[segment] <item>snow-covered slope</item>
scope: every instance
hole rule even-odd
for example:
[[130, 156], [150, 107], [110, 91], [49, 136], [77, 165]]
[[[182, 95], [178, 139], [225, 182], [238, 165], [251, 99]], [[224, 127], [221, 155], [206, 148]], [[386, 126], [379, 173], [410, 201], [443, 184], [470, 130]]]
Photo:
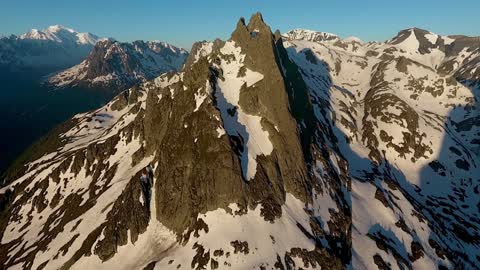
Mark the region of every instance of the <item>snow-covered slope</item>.
[[116, 87], [125, 88], [137, 83], [152, 79], [162, 73], [170, 71], [175, 71], [181, 68], [189, 53], [184, 50], [163, 42], [152, 41], [148, 42], [138, 41], [131, 43], [122, 43], [111, 40], [99, 41], [87, 58], [79, 64], [51, 76], [47, 82], [55, 87], [60, 87], [85, 86], [90, 87], [94, 86], [109, 87], [114, 86]]
[[[452, 48], [436, 68], [426, 64], [435, 62], [418, 57], [429, 54], [406, 49], [404, 42], [363, 43], [355, 39], [332, 42], [272, 33], [259, 14], [254, 14], [248, 24], [242, 18], [228, 41], [196, 42], [182, 70], [168, 73], [129, 89], [98, 110], [78, 115], [55, 130], [23, 156], [23, 162], [9, 169], [0, 192], [0, 263], [7, 269], [358, 269], [475, 269], [480, 262], [479, 176], [478, 161], [479, 114], [475, 48], [454, 70], [442, 69], [446, 61], [461, 58], [466, 49], [456, 48], [471, 43], [452, 40]], [[149, 163], [155, 168], [152, 200], [147, 202], [141, 192], [139, 177]]]
[[479, 38], [449, 38], [418, 29], [408, 29], [400, 32], [398, 36], [387, 42], [361, 45], [355, 50], [334, 46], [327, 42], [311, 42], [309, 38], [301, 40], [286, 38], [285, 45], [291, 58], [299, 67], [319, 111], [327, 111], [320, 119], [326, 123], [333, 122], [342, 153], [347, 159], [352, 179], [352, 264], [355, 269], [441, 269], [474, 269], [480, 260], [480, 215], [479, 192], [480, 184], [479, 155], [480, 115], [478, 107], [479, 91], [476, 71], [479, 43], [471, 42]]
[[23, 67], [34, 68], [45, 68], [54, 69], [65, 68], [78, 63], [84, 59], [99, 39], [98, 37], [90, 33], [81, 33], [69, 28], [58, 25], [54, 25], [42, 30], [33, 29], [27, 33], [17, 36], [4, 37], [0, 38], [0, 64], [12, 68], [19, 68]]

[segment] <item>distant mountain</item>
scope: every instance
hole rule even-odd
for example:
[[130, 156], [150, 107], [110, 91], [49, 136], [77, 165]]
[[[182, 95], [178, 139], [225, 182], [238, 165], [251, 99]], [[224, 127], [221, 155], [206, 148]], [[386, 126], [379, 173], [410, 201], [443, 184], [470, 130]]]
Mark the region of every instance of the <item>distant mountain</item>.
[[450, 36], [444, 36], [433, 33], [429, 31], [417, 28], [411, 28], [400, 31], [398, 35], [383, 44], [378, 43], [375, 47], [392, 48], [392, 55], [402, 55], [407, 54], [410, 59], [434, 69], [437, 69], [445, 74], [449, 73], [464, 64], [464, 62], [467, 56], [473, 56], [472, 52], [480, 48], [480, 37], [469, 37], [460, 35]]
[[[43, 30], [34, 29], [22, 35], [0, 38], [0, 82], [1, 86], [0, 97], [0, 126], [4, 126], [4, 132], [0, 136], [0, 148], [3, 152], [0, 156], [0, 174], [29, 145], [54, 126], [59, 124], [77, 113], [93, 109], [106, 103], [117, 93], [128, 86], [153, 78], [164, 72], [177, 70], [183, 63], [188, 54], [186, 51], [162, 42], [147, 42], [137, 41], [128, 45], [87, 33], [83, 33], [56, 24]], [[52, 91], [52, 85], [47, 82], [55, 73], [59, 76], [52, 77], [53, 87], [63, 87], [62, 91]], [[79, 68], [82, 61], [89, 68]], [[106, 87], [110, 87], [109, 91], [98, 91]], [[78, 68], [80, 74], [71, 72]], [[101, 45], [95, 48], [95, 44], [100, 41]]]
[[152, 79], [165, 72], [178, 70], [182, 67], [188, 55], [186, 50], [173, 46], [164, 42], [154, 41], [137, 41], [130, 43], [123, 43], [112, 40], [104, 40], [97, 43], [87, 58], [79, 64], [58, 73], [48, 79], [48, 83], [55, 87], [71, 87], [75, 86], [98, 87], [112, 87], [123, 88]]
[[99, 39], [97, 36], [90, 33], [81, 33], [69, 28], [58, 25], [54, 25], [42, 30], [33, 29], [27, 33], [18, 36], [12, 35], [8, 37], [0, 37], [0, 66], [7, 67], [12, 69], [23, 68], [46, 68], [49, 70], [56, 70], [68, 67], [79, 63], [85, 58]]
[[95, 45], [99, 38], [97, 36], [90, 33], [80, 33], [72, 29], [59, 25], [55, 25], [49, 27], [42, 31], [35, 29], [33, 29], [27, 33], [24, 34], [19, 37], [22, 40], [48, 40], [70, 45], [73, 44], [80, 44]]
[[285, 37], [289, 39], [300, 40], [305, 40], [315, 42], [333, 42], [341, 40], [341, 38], [335, 34], [324, 32], [315, 31], [304, 29], [294, 29], [282, 35]]

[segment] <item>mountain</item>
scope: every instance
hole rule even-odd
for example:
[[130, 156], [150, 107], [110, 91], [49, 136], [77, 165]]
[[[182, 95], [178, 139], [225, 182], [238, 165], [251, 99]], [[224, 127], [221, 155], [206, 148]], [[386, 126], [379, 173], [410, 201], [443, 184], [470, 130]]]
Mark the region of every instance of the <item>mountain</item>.
[[99, 39], [98, 37], [90, 33], [80, 33], [72, 29], [58, 25], [54, 25], [42, 30], [33, 29], [27, 33], [18, 36], [12, 35], [8, 37], [0, 37], [0, 65], [13, 69], [17, 68], [47, 68], [50, 70], [62, 69], [76, 64], [82, 61], [88, 54]]
[[343, 46], [322, 42], [312, 42], [307, 38], [285, 38], [284, 44], [291, 58], [299, 67], [301, 73], [311, 92], [312, 99], [322, 113], [325, 123], [334, 123], [334, 132], [342, 153], [347, 160], [351, 179], [352, 231], [352, 266], [361, 269], [475, 269], [479, 261], [480, 220], [479, 185], [479, 142], [480, 128], [478, 103], [479, 97], [479, 80], [475, 69], [478, 65], [480, 43], [478, 37], [452, 36], [441, 36], [422, 29], [413, 28], [402, 31], [390, 41]]
[[[0, 39], [0, 75], [3, 91], [0, 91], [0, 124], [4, 131], [0, 135], [0, 147], [2, 151], [0, 158], [0, 175], [27, 147], [53, 127], [70, 118], [77, 113], [93, 109], [105, 104], [115, 95], [132, 85], [155, 77], [164, 72], [177, 70], [184, 62], [188, 52], [162, 42], [147, 42], [137, 41], [128, 45], [100, 38], [89, 33], [81, 33], [65, 27], [56, 25], [41, 31], [35, 29], [23, 35]], [[79, 63], [85, 64], [89, 67], [79, 68]], [[62, 91], [50, 91], [61, 86]], [[52, 80], [53, 84], [48, 84], [48, 78]], [[97, 42], [103, 43], [95, 48]], [[76, 69], [83, 74], [75, 73]], [[65, 82], [65, 77], [70, 80]]]
[[55, 25], [49, 27], [42, 31], [35, 29], [33, 29], [27, 33], [21, 35], [18, 39], [25, 40], [47, 40], [65, 44], [74, 44], [85, 45], [83, 44], [91, 45], [95, 45], [99, 38], [91, 33], [80, 33], [72, 29], [59, 25]]
[[78, 64], [70, 68], [60, 72], [52, 76], [48, 79], [48, 83], [55, 87], [72, 87], [76, 86], [97, 87], [117, 87], [121, 89], [152, 79], [165, 72], [179, 70], [184, 63], [189, 53], [182, 49], [163, 42], [151, 41], [147, 42], [141, 41], [137, 41], [130, 43], [123, 43], [111, 40], [104, 40], [98, 42], [85, 60]]
[[342, 39], [340, 37], [334, 34], [325, 32], [320, 32], [311, 30], [303, 29], [294, 29], [284, 34], [283, 36], [289, 39], [304, 40], [318, 42], [334, 42], [339, 41]]
[[[126, 90], [100, 109], [77, 115], [55, 129], [20, 158], [5, 176], [0, 193], [0, 263], [7, 269], [252, 269], [475, 269], [480, 262], [479, 141], [478, 81], [476, 75], [478, 50], [469, 38], [457, 37], [441, 51], [440, 47], [420, 49], [422, 41], [414, 30], [407, 30], [408, 38], [398, 37], [386, 42], [362, 43], [355, 39], [323, 40], [306, 36], [273, 33], [258, 12], [247, 23], [241, 18], [228, 41], [196, 42], [182, 70], [166, 74]], [[148, 163], [154, 166], [153, 199], [149, 203], [142, 195], [139, 179]]]

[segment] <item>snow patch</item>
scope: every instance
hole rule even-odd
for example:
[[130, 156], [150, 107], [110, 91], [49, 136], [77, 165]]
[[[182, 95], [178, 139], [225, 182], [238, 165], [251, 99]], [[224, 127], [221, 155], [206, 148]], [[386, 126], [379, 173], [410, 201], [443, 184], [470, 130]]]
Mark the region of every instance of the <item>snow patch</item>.
[[436, 44], [437, 41], [439, 37], [438, 35], [431, 33], [427, 33], [429, 34], [425, 34], [425, 38], [432, 44]]
[[[282, 214], [280, 218], [271, 223], [265, 221], [260, 212], [261, 205], [243, 215], [235, 215], [235, 211], [239, 209], [235, 203], [228, 206], [234, 215], [230, 214], [224, 209], [219, 209], [199, 215], [208, 226], [209, 232], [199, 231], [199, 237], [191, 236], [190, 241], [184, 246], [178, 245], [164, 258], [156, 264], [155, 269], [168, 269], [173, 266], [168, 264], [172, 259], [174, 268], [180, 264], [182, 269], [190, 269], [192, 260], [196, 253], [194, 243], [201, 245], [212, 254], [213, 250], [221, 250], [231, 253], [229, 257], [223, 256], [215, 257], [221, 267], [225, 263], [230, 264], [232, 269], [252, 269], [261, 263], [274, 265], [278, 254], [284, 254], [295, 247], [311, 250], [315, 249], [315, 242], [299, 230], [299, 224], [310, 233], [310, 216], [304, 211], [304, 203], [287, 192], [285, 203], [282, 207]], [[234, 241], [246, 242], [250, 251], [248, 254], [236, 253], [231, 243]], [[282, 255], [282, 263], [285, 264], [284, 260]], [[303, 262], [299, 265], [303, 266]]]
[[256, 157], [259, 155], [268, 155], [273, 151], [273, 146], [269, 138], [269, 133], [263, 129], [261, 123], [262, 117], [246, 114], [239, 104], [241, 86], [245, 84], [249, 87], [262, 80], [264, 76], [247, 68], [245, 77], [237, 77], [238, 72], [243, 65], [243, 60], [246, 55], [241, 54], [241, 47], [236, 47], [234, 41], [228, 41], [220, 50], [222, 54], [235, 56], [235, 60], [229, 61], [222, 60], [221, 65], [223, 72], [224, 80], [218, 80], [217, 85], [218, 91], [215, 92], [218, 106], [220, 110], [226, 132], [231, 136], [236, 136], [241, 137], [244, 144], [244, 148], [241, 154], [242, 171], [245, 179], [248, 180], [252, 179], [256, 173]]

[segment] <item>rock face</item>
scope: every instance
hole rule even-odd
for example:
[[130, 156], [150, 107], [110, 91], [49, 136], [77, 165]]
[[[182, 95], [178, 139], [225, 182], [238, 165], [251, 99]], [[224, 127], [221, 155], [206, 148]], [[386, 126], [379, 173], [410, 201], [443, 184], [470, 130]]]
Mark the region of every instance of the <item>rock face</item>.
[[122, 43], [111, 40], [104, 40], [97, 43], [86, 59], [79, 64], [58, 73], [52, 76], [48, 79], [48, 83], [53, 86], [58, 88], [79, 86], [88, 87], [113, 87], [123, 89], [142, 82], [152, 79], [165, 72], [180, 70], [188, 55], [186, 51], [163, 42], [150, 41], [152, 42], [137, 41], [130, 43]]
[[[259, 268], [264, 269], [361, 269], [474, 268], [478, 261], [479, 239], [478, 118], [478, 82], [472, 75], [476, 49], [461, 49], [472, 60], [464, 61], [461, 54], [443, 55], [441, 60], [429, 56], [435, 49], [428, 47], [419, 51], [413, 41], [402, 37], [383, 43], [364, 44], [356, 39], [317, 39], [310, 36], [273, 33], [258, 12], [247, 23], [241, 18], [228, 41], [197, 42], [180, 71], [165, 74], [124, 91], [104, 107], [77, 116], [55, 130], [23, 157], [24, 162], [9, 170], [1, 191], [0, 262], [7, 269], [229, 269]], [[142, 195], [139, 180], [142, 171], [150, 163], [154, 168], [153, 198], [148, 203]], [[443, 68], [449, 60], [459, 65], [450, 71]], [[109, 70], [99, 63], [94, 70]], [[405, 41], [411, 50], [406, 52]]]
[[81, 33], [69, 28], [58, 25], [54, 25], [42, 30], [33, 29], [27, 33], [19, 36], [0, 37], [0, 67], [4, 66], [12, 69], [25, 68], [42, 68], [50, 70], [56, 70], [72, 66], [82, 61], [89, 53], [99, 39], [98, 37], [90, 33]]

